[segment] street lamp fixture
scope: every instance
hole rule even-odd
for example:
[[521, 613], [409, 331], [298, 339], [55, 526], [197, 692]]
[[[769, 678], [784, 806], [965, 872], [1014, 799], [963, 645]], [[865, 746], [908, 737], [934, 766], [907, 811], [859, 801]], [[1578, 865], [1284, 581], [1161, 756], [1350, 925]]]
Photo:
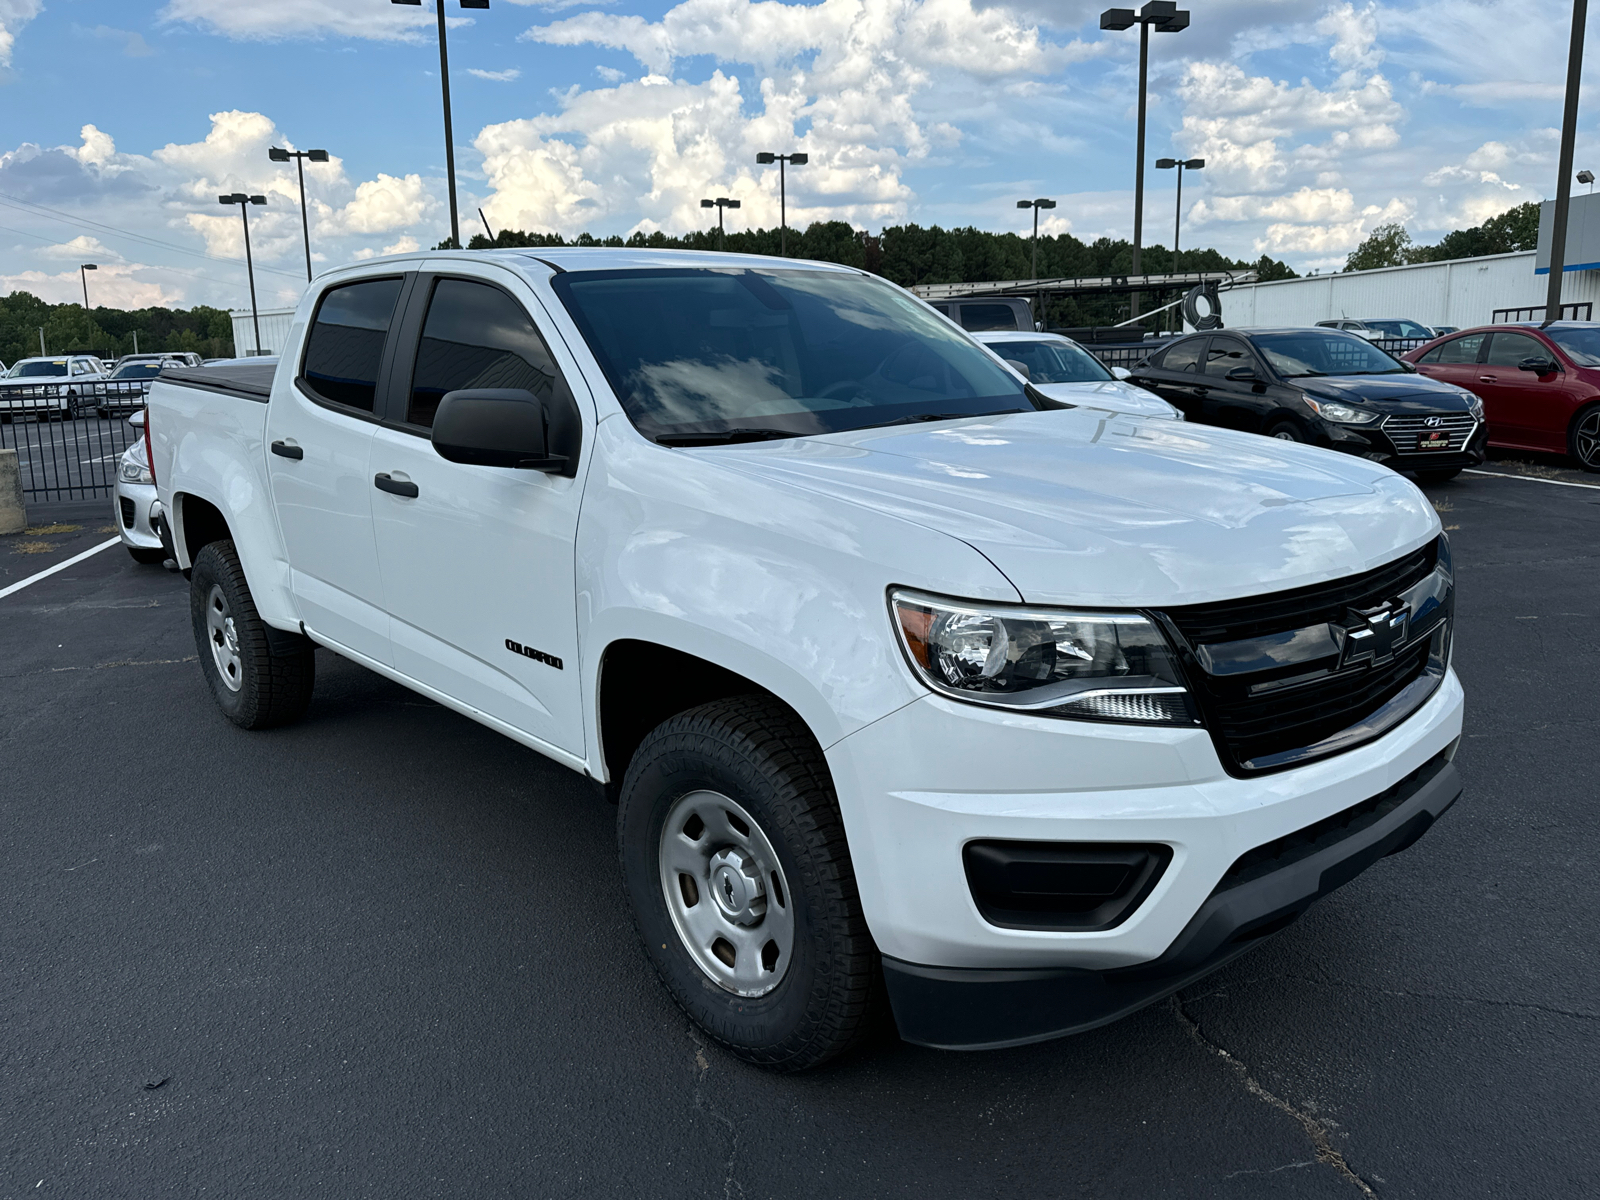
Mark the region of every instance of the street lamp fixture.
[[738, 209], [742, 206], [740, 200], [721, 197], [714, 199], [702, 199], [699, 205], [703, 208], [709, 208], [716, 207], [718, 211], [719, 233], [719, 251], [725, 249], [724, 214], [726, 209]]
[[[435, 0], [436, 7], [441, 69], [446, 159], [452, 239], [454, 248], [462, 247], [459, 226], [450, 95], [445, 12], [445, 0]], [[465, 10], [487, 10], [490, 6], [489, 0], [459, 0], [460, 7]], [[391, 0], [391, 3], [420, 6], [423, 0]]]
[[1169, 158], [1159, 158], [1154, 165], [1159, 169], [1177, 169], [1176, 213], [1175, 222], [1172, 273], [1179, 274], [1179, 233], [1181, 226], [1181, 205], [1182, 177], [1184, 169], [1199, 170], [1205, 168], [1205, 161], [1202, 157], [1183, 160]]
[[234, 193], [218, 196], [221, 205], [239, 205], [243, 223], [249, 285], [257, 356], [262, 353], [259, 325], [259, 313], [253, 275], [253, 262], [249, 235], [248, 216], [248, 209], [250, 205], [264, 206], [267, 202], [266, 197], [262, 195], [250, 195], [243, 193]]
[[[1137, 116], [1135, 202], [1132, 256], [1132, 274], [1141, 274], [1142, 221], [1147, 93], [1149, 32], [1153, 26], [1157, 32], [1179, 32], [1189, 27], [1190, 13], [1169, 0], [1150, 0], [1140, 9], [1108, 9], [1101, 14], [1100, 25], [1101, 30], [1126, 30], [1136, 24], [1140, 26], [1140, 48]], [[1133, 293], [1130, 316], [1138, 316], [1139, 295]]]
[[785, 165], [803, 166], [808, 163], [808, 153], [779, 154], [768, 152], [758, 152], [756, 156], [757, 165], [768, 165], [777, 162], [780, 167], [780, 253], [786, 257], [786, 202]]
[[1017, 201], [1017, 209], [1033, 209], [1032, 259], [1031, 278], [1038, 279], [1037, 258], [1038, 216], [1040, 209], [1050, 210], [1057, 207], [1056, 201], [1052, 199], [1039, 198], [1032, 200]]
[[303, 164], [308, 159], [313, 162], [324, 163], [329, 161], [328, 152], [322, 148], [305, 151], [292, 151], [272, 146], [269, 150], [269, 159], [274, 162], [287, 162], [292, 159], [296, 161], [298, 171], [307, 275], [308, 283], [312, 277], [312, 271]]
[[1578, 172], [1576, 176], [1577, 182], [1588, 185], [1590, 190], [1590, 194], [1592, 194], [1595, 177], [1594, 173], [1586, 169]]

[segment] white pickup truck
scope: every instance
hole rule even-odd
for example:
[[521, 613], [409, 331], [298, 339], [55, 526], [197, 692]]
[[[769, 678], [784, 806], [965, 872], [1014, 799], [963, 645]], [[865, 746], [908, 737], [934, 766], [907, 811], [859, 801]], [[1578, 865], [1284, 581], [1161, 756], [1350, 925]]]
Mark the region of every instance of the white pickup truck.
[[741, 1057], [784, 1071], [813, 1066], [853, 1044], [886, 1000], [905, 1039], [942, 1048], [998, 1047], [1055, 1037], [1112, 1021], [1212, 971], [1384, 856], [1412, 844], [1457, 796], [1463, 694], [1450, 665], [1454, 584], [1449, 544], [1429, 503], [1404, 477], [1363, 460], [1269, 438], [1053, 402], [909, 293], [848, 267], [732, 255], [565, 248], [398, 256], [321, 275], [300, 304], [281, 362], [167, 371], [151, 390], [147, 432], [170, 553], [189, 575], [200, 667], [225, 715], [250, 730], [298, 719], [309, 706], [317, 646], [360, 663], [593, 778], [618, 805], [620, 872], [647, 955], [688, 1015]]

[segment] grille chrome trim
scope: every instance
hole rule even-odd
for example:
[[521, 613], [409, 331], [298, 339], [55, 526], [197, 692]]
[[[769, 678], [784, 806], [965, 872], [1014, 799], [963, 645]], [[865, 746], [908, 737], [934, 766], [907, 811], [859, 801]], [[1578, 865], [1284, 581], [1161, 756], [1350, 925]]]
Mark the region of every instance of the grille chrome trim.
[[[1437, 451], [1422, 452], [1416, 449], [1418, 435], [1443, 429], [1449, 433], [1449, 453], [1464, 450], [1476, 433], [1478, 421], [1471, 413], [1459, 413], [1387, 416], [1378, 427], [1392, 440], [1399, 454], [1442, 454], [1447, 452]], [[1438, 421], [1436, 425], [1426, 425], [1427, 421]]]

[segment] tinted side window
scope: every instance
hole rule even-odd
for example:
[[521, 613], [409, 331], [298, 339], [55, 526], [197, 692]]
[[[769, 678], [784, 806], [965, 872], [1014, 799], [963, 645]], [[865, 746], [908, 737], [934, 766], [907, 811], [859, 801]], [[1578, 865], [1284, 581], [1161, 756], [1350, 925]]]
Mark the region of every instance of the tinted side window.
[[304, 382], [320, 397], [331, 402], [372, 413], [384, 345], [402, 281], [396, 278], [360, 282], [332, 289], [323, 297], [307, 340], [303, 371]]
[[1471, 334], [1448, 341], [1438, 348], [1438, 357], [1428, 361], [1444, 364], [1454, 364], [1475, 363], [1486, 334]]
[[1225, 376], [1228, 370], [1238, 366], [1253, 366], [1253, 360], [1243, 344], [1231, 338], [1212, 338], [1207, 355], [1206, 374], [1216, 376]]
[[1492, 335], [1489, 352], [1485, 360], [1487, 364], [1514, 367], [1526, 358], [1548, 359], [1553, 357], [1547, 347], [1529, 334], [1497, 332]]
[[450, 391], [473, 388], [511, 388], [527, 390], [544, 401], [551, 396], [558, 372], [545, 345], [522, 306], [505, 293], [487, 284], [448, 279], [436, 282], [418, 352], [407, 411], [407, 422], [430, 428], [442, 397]]
[[1435, 347], [1419, 357], [1418, 362], [1423, 363], [1434, 364], [1441, 361], [1441, 356], [1445, 348], [1445, 344]]
[[1158, 364], [1161, 369], [1180, 372], [1198, 372], [1202, 352], [1206, 344], [1206, 339], [1199, 338], [1172, 346], [1165, 353]]
[[961, 304], [960, 309], [960, 323], [965, 330], [972, 331], [1014, 330], [1019, 328], [1016, 312], [1011, 306], [999, 304]]

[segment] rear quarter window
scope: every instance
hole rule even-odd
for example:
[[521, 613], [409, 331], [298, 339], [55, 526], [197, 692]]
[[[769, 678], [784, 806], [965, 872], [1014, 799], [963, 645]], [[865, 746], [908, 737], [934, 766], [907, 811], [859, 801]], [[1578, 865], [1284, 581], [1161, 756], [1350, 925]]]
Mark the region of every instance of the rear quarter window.
[[303, 382], [317, 397], [334, 404], [369, 413], [374, 411], [377, 383], [384, 347], [403, 280], [398, 277], [356, 282], [331, 289], [322, 297], [308, 336], [302, 370]]

